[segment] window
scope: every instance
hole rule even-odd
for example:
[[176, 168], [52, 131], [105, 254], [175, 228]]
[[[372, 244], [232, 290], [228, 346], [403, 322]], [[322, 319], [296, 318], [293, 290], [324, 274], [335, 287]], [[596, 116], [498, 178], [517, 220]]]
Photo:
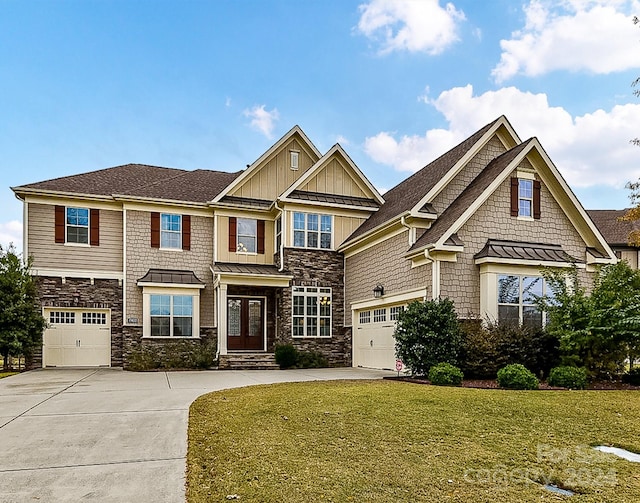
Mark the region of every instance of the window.
[[532, 218], [537, 220], [541, 218], [541, 190], [542, 186], [540, 181], [533, 179], [533, 174], [526, 173], [522, 178], [513, 177], [511, 180], [510, 208], [511, 216], [516, 217]]
[[66, 242], [71, 243], [89, 244], [89, 209], [85, 208], [80, 208], [68, 207], [66, 210]]
[[150, 335], [153, 337], [191, 337], [193, 334], [193, 297], [184, 295], [150, 295]]
[[296, 212], [294, 215], [294, 246], [299, 247], [327, 249], [331, 249], [332, 243], [332, 215], [325, 215], [301, 213]]
[[181, 215], [171, 214], [161, 214], [160, 241], [160, 247], [163, 248], [178, 249], [182, 248]]
[[331, 337], [331, 288], [311, 287], [293, 287], [293, 337]]
[[386, 311], [385, 307], [380, 309], [374, 309], [373, 314], [373, 319], [374, 323], [385, 322], [386, 320]]
[[298, 170], [299, 166], [299, 152], [297, 151], [290, 151], [290, 166], [291, 170]]
[[369, 311], [361, 311], [359, 314], [359, 323], [362, 324], [366, 324], [371, 322], [371, 312]]
[[257, 249], [257, 220], [253, 219], [237, 218], [237, 240], [236, 251], [239, 253], [256, 253]]
[[553, 292], [545, 283], [543, 277], [534, 277], [511, 275], [498, 275], [498, 320], [501, 322], [509, 322], [521, 324], [533, 328], [538, 328], [542, 327], [545, 321], [543, 312], [541, 312], [535, 304], [536, 299], [544, 295], [552, 296]]
[[519, 209], [518, 216], [533, 217], [533, 180], [525, 179], [518, 179], [518, 207]]
[[69, 312], [51, 311], [50, 314], [49, 323], [54, 324], [75, 324], [75, 312]]
[[395, 306], [390, 308], [390, 315], [389, 317], [390, 321], [397, 321], [399, 317], [400, 312], [404, 311], [404, 306]]
[[107, 322], [106, 317], [106, 313], [88, 312], [82, 312], [82, 324], [101, 325], [106, 325]]
[[280, 251], [282, 244], [282, 218], [278, 217], [275, 224], [276, 228], [276, 251]]

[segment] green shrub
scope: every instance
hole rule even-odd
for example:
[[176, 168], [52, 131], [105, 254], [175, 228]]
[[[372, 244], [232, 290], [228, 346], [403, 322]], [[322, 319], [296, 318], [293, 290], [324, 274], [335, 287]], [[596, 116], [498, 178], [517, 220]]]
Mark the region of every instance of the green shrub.
[[298, 352], [296, 348], [291, 344], [279, 344], [275, 346], [275, 359], [281, 369], [285, 369], [290, 368], [295, 366], [298, 360]]
[[324, 368], [329, 366], [328, 361], [325, 356], [321, 353], [317, 351], [299, 351], [297, 360], [296, 367], [301, 368]]
[[552, 386], [557, 386], [574, 389], [584, 389], [588, 383], [587, 370], [583, 367], [561, 366], [551, 369], [549, 376], [548, 383]]
[[431, 367], [428, 376], [431, 384], [438, 385], [450, 385], [459, 386], [463, 380], [463, 373], [459, 368], [446, 362], [442, 362]]
[[636, 367], [626, 372], [622, 377], [623, 381], [632, 385], [640, 386], [640, 367]]
[[539, 385], [539, 382], [535, 375], [524, 366], [520, 364], [510, 364], [497, 371], [497, 380], [500, 387], [511, 389], [518, 389], [525, 390], [538, 389]]
[[489, 322], [484, 324], [479, 320], [466, 320], [462, 323], [463, 341], [460, 362], [460, 366], [466, 376], [471, 378], [486, 379], [491, 379], [495, 378], [499, 369], [509, 364], [518, 363], [523, 365], [540, 375], [547, 375], [550, 369], [559, 363], [559, 343], [556, 337], [550, 335], [544, 330], [511, 323]]
[[396, 341], [395, 345], [397, 357], [411, 370], [412, 374], [426, 376], [430, 368], [440, 362], [457, 363], [461, 342], [461, 334], [456, 313], [452, 301], [446, 298], [422, 302], [416, 301], [409, 304], [406, 310], [400, 312], [394, 335]]
[[205, 369], [213, 367], [216, 362], [216, 345], [214, 341], [185, 341], [144, 345], [131, 352], [128, 358], [128, 370], [137, 371], [145, 371], [159, 369]]

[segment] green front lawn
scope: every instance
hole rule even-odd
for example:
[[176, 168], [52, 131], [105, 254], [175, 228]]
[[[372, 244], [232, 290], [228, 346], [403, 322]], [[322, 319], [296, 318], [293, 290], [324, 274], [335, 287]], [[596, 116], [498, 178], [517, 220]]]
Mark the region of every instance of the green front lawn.
[[[640, 465], [591, 450], [591, 445], [612, 444], [640, 453], [640, 391], [513, 391], [439, 387], [384, 381], [292, 383], [244, 388], [212, 393], [195, 400], [190, 412], [187, 469], [187, 498], [189, 502], [226, 501], [227, 496], [238, 495], [241, 502], [315, 502], [320, 501], [393, 502], [559, 501], [584, 502], [640, 502]], [[546, 491], [534, 481], [547, 480], [580, 493], [570, 498]]]
[[19, 372], [11, 372], [7, 371], [7, 372], [0, 371], [0, 379], [3, 378], [8, 377], [14, 375], [15, 375]]

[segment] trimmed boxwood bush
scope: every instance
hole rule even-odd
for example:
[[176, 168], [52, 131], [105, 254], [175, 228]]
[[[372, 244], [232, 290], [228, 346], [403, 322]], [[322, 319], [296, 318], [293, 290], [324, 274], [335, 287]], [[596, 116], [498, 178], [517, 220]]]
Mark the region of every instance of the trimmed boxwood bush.
[[583, 367], [561, 366], [551, 369], [549, 376], [548, 383], [552, 386], [557, 386], [574, 389], [584, 389], [588, 383], [587, 370]]
[[634, 385], [639, 386], [640, 384], [640, 367], [635, 367], [624, 374], [622, 378], [624, 382]]
[[298, 352], [296, 348], [291, 344], [282, 344], [280, 345], [276, 345], [274, 354], [276, 362], [280, 367], [281, 369], [285, 369], [290, 368], [295, 366], [298, 360]]
[[536, 376], [524, 366], [520, 364], [510, 364], [497, 371], [497, 381], [500, 387], [511, 389], [530, 390], [539, 388], [539, 382]]
[[431, 367], [428, 374], [429, 380], [433, 385], [451, 385], [458, 386], [462, 383], [463, 377], [462, 371], [457, 367], [445, 362], [443, 362]]

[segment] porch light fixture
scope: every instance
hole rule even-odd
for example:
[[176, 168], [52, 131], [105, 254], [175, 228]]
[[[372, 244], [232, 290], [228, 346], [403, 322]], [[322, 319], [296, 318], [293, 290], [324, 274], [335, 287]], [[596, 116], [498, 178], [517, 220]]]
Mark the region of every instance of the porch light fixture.
[[382, 285], [378, 284], [377, 284], [375, 288], [373, 289], [373, 293], [375, 298], [379, 298], [383, 296], [384, 294], [384, 288]]

